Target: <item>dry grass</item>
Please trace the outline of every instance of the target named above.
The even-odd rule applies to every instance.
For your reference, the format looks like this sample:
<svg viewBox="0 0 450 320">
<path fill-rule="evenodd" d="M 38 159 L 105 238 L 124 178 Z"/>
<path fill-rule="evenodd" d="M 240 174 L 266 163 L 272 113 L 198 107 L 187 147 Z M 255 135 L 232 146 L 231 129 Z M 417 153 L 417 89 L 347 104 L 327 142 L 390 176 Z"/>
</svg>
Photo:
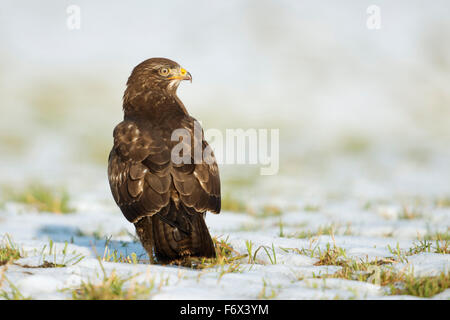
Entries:
<svg viewBox="0 0 450 320">
<path fill-rule="evenodd" d="M 402 210 L 398 218 L 402 220 L 410 220 L 423 218 L 423 213 L 416 208 L 408 208 L 407 206 L 403 206 Z"/>
<path fill-rule="evenodd" d="M 72 291 L 72 298 L 75 300 L 137 300 L 139 299 L 148 298 L 154 287 L 153 283 L 149 286 L 145 286 L 132 281 L 132 278 L 122 278 L 113 271 L 110 276 L 105 276 L 101 282 L 97 283 L 87 282 L 83 282 L 80 287 Z M 124 286 L 129 282 L 131 283 L 128 287 Z"/>
<path fill-rule="evenodd" d="M 162 279 L 157 287 L 155 278 L 149 278 L 148 283 L 142 284 L 135 281 L 136 275 L 125 277 L 121 277 L 113 270 L 109 276 L 107 274 L 100 260 L 99 260 L 103 275 L 103 279 L 99 282 L 82 282 L 80 287 L 71 291 L 72 295 L 72 299 L 77 300 L 135 300 L 148 299 L 155 291 L 160 290 L 162 286 L 168 282 L 168 279 Z"/>
<path fill-rule="evenodd" d="M 0 266 L 4 265 L 20 258 L 21 258 L 21 253 L 19 249 L 16 244 L 14 244 L 11 238 L 7 235 L 6 235 L 3 240 L 1 245 L 0 246 Z"/>
<path fill-rule="evenodd" d="M 435 295 L 442 292 L 450 287 L 450 273 L 441 273 L 440 275 L 428 277 L 415 277 L 411 275 L 407 275 L 402 277 L 400 286 L 391 286 L 391 290 L 390 294 L 395 295 L 410 295 L 427 298 Z"/>
<path fill-rule="evenodd" d="M 222 195 L 221 204 L 221 209 L 225 211 L 237 212 L 241 212 L 245 213 L 249 211 L 249 207 L 242 201 L 234 197 L 232 197 L 230 193 L 226 193 L 223 197 Z"/>
<path fill-rule="evenodd" d="M 310 248 L 304 248 L 300 249 L 296 248 L 284 248 L 283 250 L 287 252 L 291 251 L 314 258 L 317 258 L 318 260 L 315 264 L 316 266 L 325 265 L 341 265 L 345 263 L 346 257 L 346 253 L 344 248 L 338 247 L 335 243 L 332 245 L 328 242 L 323 250 L 318 246 L 312 247 L 314 240 L 312 240 Z"/>
<path fill-rule="evenodd" d="M 249 214 L 258 218 L 275 217 L 279 217 L 282 213 L 282 209 L 278 206 L 275 205 L 265 204 L 261 206 L 252 206 L 246 203 L 242 200 L 238 198 L 231 195 L 231 193 L 225 193 L 221 201 L 221 209 L 224 211 L 229 211 L 239 213 L 245 213 Z"/>
<path fill-rule="evenodd" d="M 330 236 L 339 235 L 352 235 L 350 224 L 344 227 L 342 227 L 338 225 L 332 224 L 328 224 L 330 225 L 325 225 L 321 226 L 315 231 L 306 230 L 304 231 L 300 231 L 288 236 L 290 238 L 306 239 L 326 235 Z"/>
<path fill-rule="evenodd" d="M 292 249 L 296 252 L 318 258 L 320 260 L 314 265 L 332 265 L 339 266 L 342 268 L 333 274 L 317 276 L 317 278 L 335 278 L 367 282 L 379 285 L 385 288 L 388 295 L 411 295 L 419 297 L 431 297 L 449 288 L 450 284 L 450 273 L 442 273 L 436 276 L 424 277 L 418 277 L 409 272 L 395 270 L 391 265 L 400 262 L 407 262 L 406 256 L 424 252 L 431 251 L 431 242 L 422 241 L 407 251 L 398 248 L 394 249 L 390 248 L 391 252 L 395 253 L 395 257 L 381 259 L 374 261 L 359 261 L 347 258 L 345 254 L 345 250 L 334 245 L 327 244 L 326 248 L 322 251 L 320 248 L 306 249 Z M 446 246 L 436 247 L 435 251 L 448 252 L 448 245 Z"/>
<path fill-rule="evenodd" d="M 217 237 L 213 237 L 213 240 L 216 252 L 216 257 L 207 259 L 208 258 L 197 258 L 193 257 L 188 259 L 183 265 L 196 269 L 204 269 L 219 268 L 219 279 L 226 273 L 238 272 L 242 271 L 240 269 L 241 260 L 247 257 L 247 255 L 242 255 L 238 252 L 227 242 L 228 238 L 224 239 L 218 239 Z"/>
<path fill-rule="evenodd" d="M 439 208 L 450 208 L 450 197 L 446 196 L 448 197 L 443 197 L 438 199 L 435 201 L 435 205 Z"/>
<path fill-rule="evenodd" d="M 70 213 L 75 210 L 69 206 L 69 194 L 63 189 L 56 190 L 38 183 L 33 183 L 20 190 L 8 189 L 4 190 L 6 200 L 25 204 L 40 212 L 50 212 L 60 214 Z"/>
</svg>

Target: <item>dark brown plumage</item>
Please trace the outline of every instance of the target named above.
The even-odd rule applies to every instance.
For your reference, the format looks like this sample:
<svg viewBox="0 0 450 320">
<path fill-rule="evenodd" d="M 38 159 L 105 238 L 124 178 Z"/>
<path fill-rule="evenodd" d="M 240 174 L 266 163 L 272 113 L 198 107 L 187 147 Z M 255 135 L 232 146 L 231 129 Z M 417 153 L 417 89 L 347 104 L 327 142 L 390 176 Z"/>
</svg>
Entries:
<svg viewBox="0 0 450 320">
<path fill-rule="evenodd" d="M 161 263 L 167 263 L 191 256 L 206 257 L 215 257 L 214 245 L 204 220 L 206 210 L 219 214 L 221 205 L 220 190 L 220 182 L 218 168 L 213 154 L 201 163 L 193 163 L 194 147 L 199 147 L 202 151 L 209 147 L 203 136 L 199 139 L 194 139 L 194 119 L 187 112 L 183 104 L 177 96 L 176 91 L 181 80 L 191 80 L 191 75 L 173 61 L 163 58 L 153 58 L 145 61 L 134 68 L 128 80 L 123 100 L 124 120 L 114 128 L 114 144 L 109 156 L 108 172 L 109 182 L 114 199 L 127 219 L 134 224 L 138 235 L 151 260 Z M 190 150 L 191 163 L 176 164 L 171 157 L 172 149 L 179 143 L 185 143 L 183 139 L 179 141 L 170 141 L 174 129 L 186 129 L 192 139 L 186 150 Z"/>
</svg>

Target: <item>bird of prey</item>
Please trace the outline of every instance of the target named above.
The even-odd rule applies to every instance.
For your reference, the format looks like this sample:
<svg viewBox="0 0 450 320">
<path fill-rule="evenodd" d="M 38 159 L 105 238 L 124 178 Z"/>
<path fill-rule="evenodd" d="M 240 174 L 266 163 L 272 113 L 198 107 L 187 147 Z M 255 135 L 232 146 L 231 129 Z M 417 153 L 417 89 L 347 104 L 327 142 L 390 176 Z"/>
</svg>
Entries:
<svg viewBox="0 0 450 320">
<path fill-rule="evenodd" d="M 177 97 L 176 90 L 182 80 L 192 80 L 191 74 L 174 61 L 164 58 L 152 58 L 142 62 L 134 68 L 128 80 L 123 99 L 124 120 L 116 126 L 113 133 L 114 143 L 108 159 L 108 176 L 111 190 L 115 201 L 128 221 L 135 225 L 137 235 L 153 263 L 172 263 L 185 260 L 189 257 L 215 257 L 214 245 L 205 222 L 206 210 L 218 214 L 221 206 L 220 183 L 218 167 L 212 152 L 206 152 L 201 161 L 194 161 L 194 152 L 195 148 L 205 151 L 210 147 L 204 139 L 202 129 L 200 137 L 194 136 L 195 119 L 189 115 L 181 100 Z M 184 143 L 182 151 L 183 161 L 174 161 L 174 147 Z M 171 133 L 178 129 L 182 129 L 188 134 L 190 139 L 179 138 L 174 140 Z"/>
</svg>

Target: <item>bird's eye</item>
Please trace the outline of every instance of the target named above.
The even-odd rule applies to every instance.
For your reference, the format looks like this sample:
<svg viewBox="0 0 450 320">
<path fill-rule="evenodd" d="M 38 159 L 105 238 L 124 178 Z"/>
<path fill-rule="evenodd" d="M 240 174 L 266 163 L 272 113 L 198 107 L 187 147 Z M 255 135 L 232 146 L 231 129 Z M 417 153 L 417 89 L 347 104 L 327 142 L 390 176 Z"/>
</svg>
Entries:
<svg viewBox="0 0 450 320">
<path fill-rule="evenodd" d="M 169 69 L 167 68 L 162 67 L 164 68 L 159 69 L 159 74 L 163 76 L 167 76 L 169 73 Z"/>
</svg>

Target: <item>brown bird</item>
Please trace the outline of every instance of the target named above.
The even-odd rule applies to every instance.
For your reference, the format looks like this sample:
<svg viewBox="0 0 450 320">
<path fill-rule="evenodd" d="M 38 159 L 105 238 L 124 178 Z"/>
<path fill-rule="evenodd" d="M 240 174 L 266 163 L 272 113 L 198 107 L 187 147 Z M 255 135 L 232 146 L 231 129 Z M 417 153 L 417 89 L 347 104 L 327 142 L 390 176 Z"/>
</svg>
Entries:
<svg viewBox="0 0 450 320">
<path fill-rule="evenodd" d="M 189 115 L 185 107 L 175 93 L 182 80 L 192 80 L 191 74 L 175 62 L 164 58 L 152 58 L 141 63 L 134 68 L 128 80 L 123 99 L 124 120 L 116 126 L 113 133 L 114 144 L 109 156 L 108 173 L 110 187 L 114 198 L 127 220 L 134 223 L 137 233 L 152 262 L 169 263 L 183 260 L 189 257 L 215 257 L 215 249 L 205 221 L 206 210 L 219 214 L 221 205 L 220 182 L 218 167 L 213 154 L 208 144 L 203 138 L 203 129 L 198 136 L 195 130 L 196 120 Z M 179 128 L 187 135 L 173 139 L 172 134 Z M 202 156 L 201 161 L 194 157 L 194 150 L 201 150 Z"/>
</svg>

